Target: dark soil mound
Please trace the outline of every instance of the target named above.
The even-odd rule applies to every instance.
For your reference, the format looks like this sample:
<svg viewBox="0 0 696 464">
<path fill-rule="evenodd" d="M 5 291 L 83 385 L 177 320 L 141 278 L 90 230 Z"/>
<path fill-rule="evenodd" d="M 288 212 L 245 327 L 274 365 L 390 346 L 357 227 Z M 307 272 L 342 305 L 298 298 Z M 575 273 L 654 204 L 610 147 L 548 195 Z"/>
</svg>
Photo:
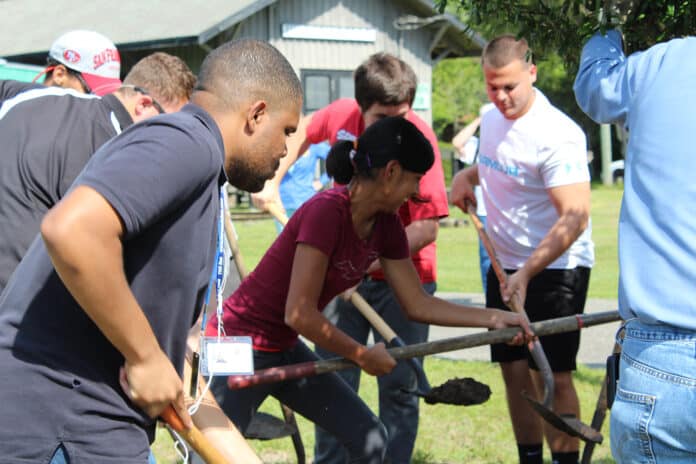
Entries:
<svg viewBox="0 0 696 464">
<path fill-rule="evenodd" d="M 479 382 L 472 378 L 455 378 L 449 380 L 442 385 L 434 388 L 424 397 L 426 403 L 431 404 L 441 403 L 445 404 L 462 405 L 474 405 L 483 403 L 489 399 L 491 391 L 488 385 Z"/>
</svg>

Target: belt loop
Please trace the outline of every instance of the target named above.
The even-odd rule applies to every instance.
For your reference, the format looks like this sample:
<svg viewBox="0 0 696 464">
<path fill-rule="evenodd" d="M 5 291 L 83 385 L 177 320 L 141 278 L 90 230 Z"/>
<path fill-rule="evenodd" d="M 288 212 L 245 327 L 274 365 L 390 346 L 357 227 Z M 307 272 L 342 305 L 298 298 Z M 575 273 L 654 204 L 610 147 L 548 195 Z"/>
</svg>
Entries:
<svg viewBox="0 0 696 464">
<path fill-rule="evenodd" d="M 625 337 L 626 327 L 629 322 L 639 319 L 636 317 L 635 317 L 624 320 L 620 326 L 617 330 L 615 334 L 615 340 L 617 344 L 622 345 Z"/>
</svg>

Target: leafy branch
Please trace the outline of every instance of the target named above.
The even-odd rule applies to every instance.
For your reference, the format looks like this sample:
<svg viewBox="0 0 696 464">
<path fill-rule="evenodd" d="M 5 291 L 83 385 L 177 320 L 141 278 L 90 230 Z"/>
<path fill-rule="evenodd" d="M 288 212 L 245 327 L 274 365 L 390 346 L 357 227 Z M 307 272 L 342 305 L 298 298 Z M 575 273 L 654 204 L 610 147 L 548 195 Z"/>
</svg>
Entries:
<svg viewBox="0 0 696 464">
<path fill-rule="evenodd" d="M 587 39 L 598 30 L 603 32 L 609 27 L 620 27 L 623 33 L 625 46 L 628 52 L 644 49 L 654 44 L 671 38 L 696 34 L 696 0 L 690 0 L 438 0 L 437 5 L 440 11 L 454 7 L 470 26 L 488 31 L 509 31 L 526 38 L 535 53 L 543 55 L 557 53 L 571 70 L 576 66 L 582 46 Z"/>
</svg>

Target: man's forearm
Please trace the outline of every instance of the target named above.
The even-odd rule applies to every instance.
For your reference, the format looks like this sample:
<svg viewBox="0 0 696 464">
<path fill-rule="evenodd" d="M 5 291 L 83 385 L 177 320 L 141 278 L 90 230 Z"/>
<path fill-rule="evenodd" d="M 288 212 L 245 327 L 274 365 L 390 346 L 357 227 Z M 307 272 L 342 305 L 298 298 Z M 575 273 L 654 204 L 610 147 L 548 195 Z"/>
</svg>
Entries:
<svg viewBox="0 0 696 464">
<path fill-rule="evenodd" d="M 466 143 L 474 134 L 478 128 L 481 118 L 477 117 L 471 122 L 466 126 L 458 132 L 452 140 L 452 144 L 457 151 L 461 153 Z"/>
<path fill-rule="evenodd" d="M 524 264 L 523 268 L 529 278 L 534 276 L 546 268 L 568 250 L 573 243 L 578 239 L 587 226 L 587 215 L 580 211 L 575 212 L 569 212 L 561 216 L 540 243 Z"/>
<path fill-rule="evenodd" d="M 428 219 L 418 220 L 411 223 L 405 227 L 409 248 L 411 255 L 416 253 L 423 248 L 436 240 L 439 229 L 439 223 L 437 218 L 429 218 Z"/>
</svg>

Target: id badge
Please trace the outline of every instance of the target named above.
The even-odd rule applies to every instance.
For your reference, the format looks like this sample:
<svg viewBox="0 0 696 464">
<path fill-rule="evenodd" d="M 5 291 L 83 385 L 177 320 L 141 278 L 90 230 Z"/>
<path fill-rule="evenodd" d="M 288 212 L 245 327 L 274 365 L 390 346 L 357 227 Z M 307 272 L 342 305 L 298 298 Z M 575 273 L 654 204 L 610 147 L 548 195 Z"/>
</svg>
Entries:
<svg viewBox="0 0 696 464">
<path fill-rule="evenodd" d="M 201 361 L 201 372 L 204 376 L 227 375 L 250 375 L 254 373 L 253 358 L 252 341 L 251 337 L 245 336 L 238 336 L 222 337 L 212 336 L 202 338 Z"/>
</svg>

